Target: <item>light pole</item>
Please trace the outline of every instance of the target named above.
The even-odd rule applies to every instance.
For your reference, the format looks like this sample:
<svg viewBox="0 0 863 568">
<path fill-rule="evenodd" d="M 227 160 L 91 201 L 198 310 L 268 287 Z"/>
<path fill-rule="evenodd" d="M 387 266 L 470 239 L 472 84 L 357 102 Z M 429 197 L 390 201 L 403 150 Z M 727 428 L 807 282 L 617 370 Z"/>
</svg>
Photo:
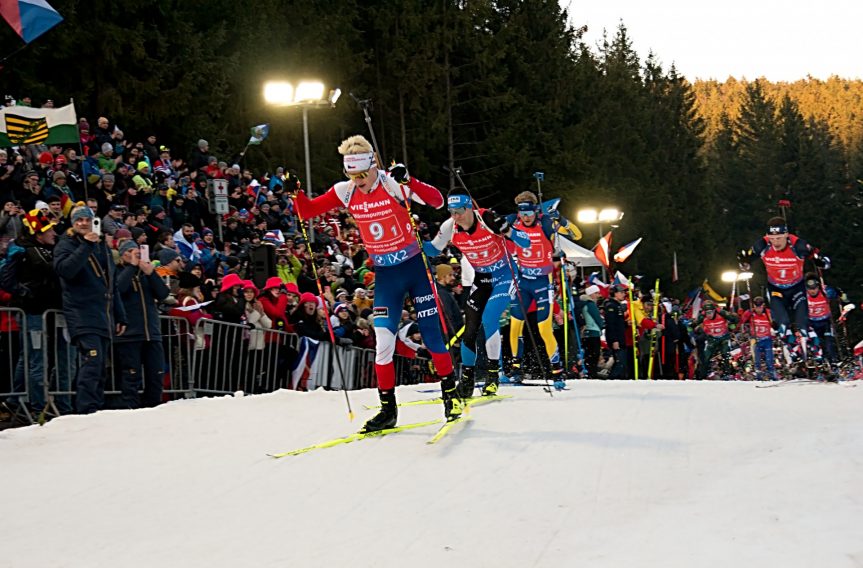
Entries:
<svg viewBox="0 0 863 568">
<path fill-rule="evenodd" d="M 737 281 L 743 281 L 747 282 L 747 289 L 748 287 L 748 281 L 755 275 L 751 272 L 739 272 L 735 270 L 730 271 L 726 271 L 721 274 L 721 281 L 728 283 L 732 283 L 732 287 L 731 296 L 728 307 L 731 310 L 735 310 L 733 305 L 735 297 L 737 294 Z"/>
<path fill-rule="evenodd" d="M 337 88 L 329 91 L 328 97 L 324 98 L 325 86 L 321 81 L 304 81 L 299 83 L 295 89 L 290 82 L 280 81 L 271 81 L 264 84 L 264 98 L 267 103 L 275 106 L 288 107 L 298 106 L 302 108 L 303 114 L 303 127 L 305 162 L 305 187 L 309 197 L 313 197 L 313 190 L 311 178 L 308 112 L 309 108 L 326 107 L 333 108 L 341 94 L 341 90 Z M 310 245 L 314 242 L 315 234 L 313 226 L 310 222 Z"/>
<path fill-rule="evenodd" d="M 613 225 L 623 219 L 624 213 L 615 208 L 605 208 L 598 211 L 593 208 L 586 208 L 578 211 L 576 217 L 579 224 L 597 224 L 598 228 L 598 236 L 600 241 L 603 236 L 603 224 L 605 223 Z M 607 281 L 607 273 L 604 264 L 602 267 L 603 280 Z"/>
</svg>

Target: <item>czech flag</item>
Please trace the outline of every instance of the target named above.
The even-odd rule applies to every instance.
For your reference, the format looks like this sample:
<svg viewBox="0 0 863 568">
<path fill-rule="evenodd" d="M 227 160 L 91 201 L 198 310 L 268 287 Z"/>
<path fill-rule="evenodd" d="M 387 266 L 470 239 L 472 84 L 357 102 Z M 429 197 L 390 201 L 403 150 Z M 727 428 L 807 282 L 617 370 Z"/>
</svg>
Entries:
<svg viewBox="0 0 863 568">
<path fill-rule="evenodd" d="M 629 258 L 636 248 L 644 238 L 638 238 L 638 239 L 626 245 L 620 249 L 614 256 L 615 262 L 622 263 Z"/>
<path fill-rule="evenodd" d="M 608 232 L 604 237 L 602 237 L 594 248 L 594 255 L 606 268 L 610 269 L 610 250 L 612 237 L 612 233 Z"/>
<path fill-rule="evenodd" d="M 62 16 L 44 0 L 3 0 L 0 4 L 0 14 L 24 41 L 28 44 L 59 23 L 63 20 Z"/>
</svg>

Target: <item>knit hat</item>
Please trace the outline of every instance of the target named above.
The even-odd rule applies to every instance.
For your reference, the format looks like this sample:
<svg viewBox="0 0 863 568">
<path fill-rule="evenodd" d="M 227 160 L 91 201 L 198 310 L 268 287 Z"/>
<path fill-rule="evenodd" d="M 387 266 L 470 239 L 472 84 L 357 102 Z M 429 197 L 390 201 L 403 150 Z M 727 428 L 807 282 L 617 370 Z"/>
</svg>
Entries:
<svg viewBox="0 0 863 568">
<path fill-rule="evenodd" d="M 202 149 L 209 146 L 208 142 L 207 141 L 203 139 L 199 139 L 198 143 L 197 144 L 200 150 L 201 149 Z"/>
<path fill-rule="evenodd" d="M 223 278 L 220 291 L 225 292 L 236 286 L 241 286 L 244 284 L 241 278 L 235 273 L 229 273 Z"/>
<path fill-rule="evenodd" d="M 338 314 L 343 311 L 349 311 L 348 305 L 344 303 L 338 303 L 334 308 L 333 313 L 337 315 Z"/>
<path fill-rule="evenodd" d="M 118 251 L 121 256 L 126 252 L 130 250 L 137 249 L 139 248 L 138 244 L 131 240 L 126 240 L 119 246 Z"/>
<path fill-rule="evenodd" d="M 159 215 L 157 214 L 165 212 L 165 208 L 159 205 L 156 205 L 151 208 L 151 214 L 154 216 Z"/>
<path fill-rule="evenodd" d="M 592 286 L 588 286 L 585 290 L 585 294 L 589 296 L 591 295 L 600 293 L 600 288 L 596 285 L 590 285 Z"/>
<path fill-rule="evenodd" d="M 368 288 L 370 284 L 374 281 L 375 277 L 374 273 L 373 272 L 369 272 L 365 274 L 363 278 L 363 282 L 364 286 Z"/>
<path fill-rule="evenodd" d="M 24 224 L 33 235 L 45 233 L 56 225 L 41 209 L 37 208 L 25 214 L 22 220 Z"/>
<path fill-rule="evenodd" d="M 315 295 L 307 292 L 303 293 L 300 297 L 300 304 L 304 303 L 309 302 L 317 304 L 317 299 Z"/>
<path fill-rule="evenodd" d="M 128 229 L 118 229 L 114 235 L 114 240 L 125 239 L 132 239 L 132 232 Z"/>
<path fill-rule="evenodd" d="M 146 168 L 149 168 L 149 164 L 145 161 L 139 161 L 136 167 L 137 171 L 141 171 Z"/>
<path fill-rule="evenodd" d="M 52 153 L 48 151 L 43 151 L 45 152 L 40 153 L 38 157 L 38 161 L 40 164 L 47 165 L 53 164 L 54 159 Z"/>
<path fill-rule="evenodd" d="M 38 200 L 35 205 L 35 209 L 40 210 L 45 209 L 49 209 L 49 208 L 48 204 L 44 201 Z"/>
<path fill-rule="evenodd" d="M 102 153 L 106 153 L 114 150 L 114 146 L 110 143 L 106 142 L 102 144 L 101 149 Z"/>
<path fill-rule="evenodd" d="M 143 235 L 145 234 L 145 232 L 142 228 L 138 227 L 132 227 L 130 230 L 131 234 L 131 238 L 136 241 Z"/>
<path fill-rule="evenodd" d="M 86 206 L 79 206 L 72 211 L 70 219 L 73 224 L 78 220 L 84 218 L 93 219 L 94 215 L 90 208 Z"/>
<path fill-rule="evenodd" d="M 179 254 L 175 251 L 171 249 L 161 249 L 158 254 L 158 260 L 162 266 L 166 266 L 175 259 L 179 257 Z"/>
<path fill-rule="evenodd" d="M 453 267 L 447 264 L 440 264 L 436 266 L 435 273 L 435 277 L 443 278 L 453 273 Z"/>
</svg>

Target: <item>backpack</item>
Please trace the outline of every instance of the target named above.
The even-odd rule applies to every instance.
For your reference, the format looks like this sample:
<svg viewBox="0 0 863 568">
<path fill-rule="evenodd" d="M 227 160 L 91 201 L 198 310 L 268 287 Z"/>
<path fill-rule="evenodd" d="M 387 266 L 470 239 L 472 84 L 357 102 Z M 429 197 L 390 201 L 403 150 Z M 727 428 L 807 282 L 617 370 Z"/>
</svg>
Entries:
<svg viewBox="0 0 863 568">
<path fill-rule="evenodd" d="M 26 250 L 14 242 L 9 243 L 5 254 L 0 259 L 0 289 L 16 296 L 20 291 L 20 284 L 18 280 L 18 270 L 25 256 Z"/>
</svg>

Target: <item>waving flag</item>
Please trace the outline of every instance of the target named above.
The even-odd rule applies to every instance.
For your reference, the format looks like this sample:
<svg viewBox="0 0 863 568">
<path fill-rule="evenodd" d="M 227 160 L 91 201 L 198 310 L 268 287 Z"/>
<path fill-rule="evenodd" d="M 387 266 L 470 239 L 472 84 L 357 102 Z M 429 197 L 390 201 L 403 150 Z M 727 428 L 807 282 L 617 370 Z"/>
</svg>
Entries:
<svg viewBox="0 0 863 568">
<path fill-rule="evenodd" d="M 28 44 L 62 21 L 63 17 L 44 0 L 3 0 L 0 4 L 0 14 L 22 39 Z"/>
<path fill-rule="evenodd" d="M 614 256 L 615 262 L 622 263 L 629 258 L 636 248 L 644 238 L 638 238 L 638 239 L 626 245 L 619 250 Z"/>
<path fill-rule="evenodd" d="M 614 278 L 613 282 L 616 286 L 618 284 L 628 287 L 626 288 L 632 287 L 632 283 L 624 274 L 619 271 L 617 271 Z"/>
<path fill-rule="evenodd" d="M 702 289 L 714 300 L 718 302 L 726 301 L 726 298 L 717 292 L 709 284 L 707 279 L 705 279 L 702 285 Z"/>
<path fill-rule="evenodd" d="M 605 267 L 610 269 L 610 250 L 612 238 L 612 234 L 610 230 L 604 237 L 602 237 L 594 248 L 594 255 Z"/>
<path fill-rule="evenodd" d="M 248 145 L 258 145 L 262 143 L 268 136 L 269 132 L 269 124 L 261 124 L 251 128 L 250 137 Z"/>
<path fill-rule="evenodd" d="M 19 106 L 7 107 L 0 109 L 0 147 L 6 147 L 37 143 L 50 144 L 79 143 L 79 138 L 76 115 L 74 105 L 70 104 L 60 108 L 35 108 Z"/>
<path fill-rule="evenodd" d="M 308 390 L 310 376 L 312 367 L 318 352 L 319 341 L 305 337 L 301 337 L 298 349 L 298 353 L 291 366 L 291 384 L 293 389 L 304 391 Z"/>
</svg>

